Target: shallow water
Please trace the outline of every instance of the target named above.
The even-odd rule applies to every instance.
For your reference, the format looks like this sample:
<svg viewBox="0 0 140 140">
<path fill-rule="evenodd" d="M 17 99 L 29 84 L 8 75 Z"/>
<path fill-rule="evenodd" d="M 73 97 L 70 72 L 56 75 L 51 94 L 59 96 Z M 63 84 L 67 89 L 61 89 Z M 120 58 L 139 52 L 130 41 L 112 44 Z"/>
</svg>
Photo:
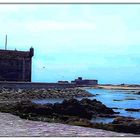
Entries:
<svg viewBox="0 0 140 140">
<path fill-rule="evenodd" d="M 119 109 L 115 109 L 113 110 L 121 113 L 118 115 L 124 116 L 128 116 L 136 118 L 139 118 L 140 120 L 140 112 L 134 112 L 126 111 L 123 109 L 129 108 L 140 109 L 140 95 L 134 94 L 133 93 L 130 89 L 129 91 L 124 90 L 120 91 L 121 90 L 112 90 L 96 89 L 90 89 L 86 90 L 93 94 L 98 94 L 95 98 L 100 101 L 108 107 L 113 108 L 121 108 Z M 90 99 L 93 99 L 93 97 L 90 97 Z"/>
<path fill-rule="evenodd" d="M 126 111 L 123 109 L 129 108 L 140 109 L 140 95 L 134 94 L 133 90 L 115 90 L 97 89 L 87 89 L 87 91 L 97 96 L 91 97 L 88 98 L 93 99 L 98 99 L 96 100 L 100 101 L 108 107 L 113 108 L 120 108 L 118 109 L 113 109 L 114 111 L 119 112 L 120 112 L 119 116 L 127 116 L 136 118 L 140 119 L 140 112 L 134 112 Z M 54 103 L 58 102 L 61 103 L 64 99 L 62 98 L 60 99 L 52 99 L 36 100 L 32 101 L 39 104 Z M 113 118 L 99 118 L 97 119 L 93 119 L 90 121 L 99 122 L 108 123 L 113 121 Z M 81 98 L 77 98 L 78 100 L 83 99 Z M 137 91 L 138 93 L 138 90 Z"/>
<path fill-rule="evenodd" d="M 86 90 L 93 94 L 97 96 L 95 98 L 99 101 L 100 101 L 108 107 L 113 108 L 120 108 L 118 109 L 112 109 L 116 112 L 120 112 L 119 114 L 120 116 L 133 117 L 139 119 L 140 119 L 140 112 L 135 112 L 125 111 L 126 108 L 129 108 L 140 109 L 140 95 L 135 94 L 133 93 L 138 92 L 138 90 L 134 92 L 131 92 L 135 90 L 113 90 L 97 89 L 88 89 Z M 92 119 L 91 122 L 94 121 L 92 122 L 97 122 L 108 123 L 113 121 L 113 118 L 98 118 L 96 119 Z M 95 97 L 90 97 L 90 99 L 92 99 Z M 96 95 L 97 94 L 99 95 Z"/>
</svg>

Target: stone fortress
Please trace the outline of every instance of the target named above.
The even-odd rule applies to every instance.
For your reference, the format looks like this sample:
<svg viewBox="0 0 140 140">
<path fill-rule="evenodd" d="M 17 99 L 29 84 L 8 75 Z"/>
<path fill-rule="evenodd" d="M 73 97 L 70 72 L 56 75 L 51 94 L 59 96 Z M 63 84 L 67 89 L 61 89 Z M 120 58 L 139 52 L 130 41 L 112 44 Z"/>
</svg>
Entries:
<svg viewBox="0 0 140 140">
<path fill-rule="evenodd" d="M 0 50 L 0 81 L 20 81 L 31 82 L 31 78 L 32 72 L 31 74 L 32 64 L 32 58 L 34 54 L 34 49 L 32 48 L 30 48 L 30 51 L 25 51 L 9 50 Z"/>
</svg>

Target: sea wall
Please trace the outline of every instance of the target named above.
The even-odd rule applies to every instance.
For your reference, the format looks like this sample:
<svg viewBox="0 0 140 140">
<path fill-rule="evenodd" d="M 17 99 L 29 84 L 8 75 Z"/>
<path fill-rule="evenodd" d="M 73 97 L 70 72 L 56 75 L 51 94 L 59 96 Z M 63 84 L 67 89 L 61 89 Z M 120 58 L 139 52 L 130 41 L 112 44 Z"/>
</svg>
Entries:
<svg viewBox="0 0 140 140">
<path fill-rule="evenodd" d="M 47 89 L 54 88 L 52 89 L 56 88 L 58 89 L 69 88 L 73 88 L 77 86 L 74 84 L 59 83 L 47 83 L 33 82 L 13 82 L 1 81 L 0 84 L 0 88 L 4 88 L 19 89 L 42 89 L 42 88 Z"/>
</svg>

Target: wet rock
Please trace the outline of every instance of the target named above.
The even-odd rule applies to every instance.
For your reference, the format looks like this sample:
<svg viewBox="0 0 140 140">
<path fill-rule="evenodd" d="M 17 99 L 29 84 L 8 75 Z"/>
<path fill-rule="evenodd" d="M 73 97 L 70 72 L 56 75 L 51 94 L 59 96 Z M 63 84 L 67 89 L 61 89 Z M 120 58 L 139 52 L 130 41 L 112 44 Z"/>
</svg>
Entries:
<svg viewBox="0 0 140 140">
<path fill-rule="evenodd" d="M 123 99 L 125 100 L 136 100 L 136 98 L 132 98 L 128 97 L 128 98 Z"/>
<path fill-rule="evenodd" d="M 136 112 L 140 112 L 140 109 L 127 108 L 127 109 L 124 110 L 127 111 L 131 111 Z"/>
<path fill-rule="evenodd" d="M 107 107 L 99 101 L 98 101 L 95 99 L 91 100 L 86 98 L 81 100 L 81 104 L 90 112 L 91 111 L 93 115 L 96 114 L 114 114 L 115 113 L 112 109 Z"/>
<path fill-rule="evenodd" d="M 119 112 L 115 112 L 116 114 L 99 114 L 98 117 L 102 117 L 111 118 L 115 118 L 117 116 L 115 115 L 120 113 Z"/>
<path fill-rule="evenodd" d="M 23 118 L 33 119 L 32 118 L 32 116 L 41 117 L 49 117 L 53 118 L 54 117 L 58 119 L 61 119 L 62 116 L 65 117 L 67 116 L 69 118 L 74 117 L 78 118 L 89 119 L 90 120 L 94 115 L 94 117 L 99 115 L 100 114 L 111 115 L 115 113 L 113 110 L 107 107 L 100 102 L 96 100 L 84 99 L 83 99 L 80 101 L 79 101 L 75 99 L 68 99 L 70 100 L 65 100 L 61 103 L 49 104 L 42 105 L 33 103 L 30 101 L 22 101 L 13 105 L 10 105 L 10 109 L 6 108 L 3 105 L 3 110 L 4 112 L 4 108 L 6 112 L 13 113 Z M 1 109 L 1 105 L 0 107 Z M 11 108 L 12 106 L 12 110 Z"/>
<path fill-rule="evenodd" d="M 121 116 L 123 117 L 116 117 L 113 121 L 113 122 L 107 124 L 101 123 L 93 123 L 93 126 L 92 127 L 101 129 L 105 129 L 106 130 L 120 132 L 127 133 L 140 134 L 140 119 L 135 119 L 131 117 L 125 117 Z"/>
<path fill-rule="evenodd" d="M 77 118 L 69 118 L 66 122 L 67 124 L 81 126 L 88 127 L 92 127 L 93 125 L 92 124 L 89 120 L 85 119 Z"/>
<path fill-rule="evenodd" d="M 75 99 L 71 99 L 69 100 L 65 100 L 61 103 L 63 104 L 54 104 L 54 109 L 56 114 L 57 113 L 63 115 L 77 116 L 81 118 L 85 118 L 90 119 L 92 118 L 92 115 L 91 111 L 86 110 L 86 107 L 82 106 L 80 102 L 81 101 L 79 101 Z"/>
<path fill-rule="evenodd" d="M 124 101 L 122 100 L 114 99 L 113 101 Z"/>
<path fill-rule="evenodd" d="M 117 109 L 124 110 L 124 108 L 112 107 L 112 109 Z"/>
<path fill-rule="evenodd" d="M 136 134 L 140 134 L 140 119 L 135 119 L 131 117 L 118 117 L 115 119 L 114 120 L 111 125 L 115 131 L 119 132 L 132 133 Z"/>
<path fill-rule="evenodd" d="M 136 94 L 140 95 L 140 91 L 136 93 Z"/>
</svg>

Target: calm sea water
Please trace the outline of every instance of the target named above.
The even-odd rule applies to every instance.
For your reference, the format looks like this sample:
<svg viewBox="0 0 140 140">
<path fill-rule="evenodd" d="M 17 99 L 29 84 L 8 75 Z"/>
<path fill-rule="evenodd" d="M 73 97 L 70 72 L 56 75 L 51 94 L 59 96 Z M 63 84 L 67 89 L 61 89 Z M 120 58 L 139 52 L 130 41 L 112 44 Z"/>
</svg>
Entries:
<svg viewBox="0 0 140 140">
<path fill-rule="evenodd" d="M 86 90 L 93 94 L 97 96 L 95 98 L 99 101 L 100 101 L 108 107 L 113 108 L 119 108 L 117 109 L 113 109 L 114 111 L 119 112 L 121 113 L 118 115 L 122 116 L 133 117 L 139 119 L 140 119 L 140 112 L 135 112 L 125 111 L 126 108 L 129 108 L 140 109 L 140 95 L 136 94 L 134 94 L 133 90 L 113 90 L 97 89 L 88 89 Z M 90 121 L 97 122 L 108 123 L 113 121 L 114 118 L 100 118 L 94 119 L 94 118 Z M 135 90 L 135 92 L 137 92 L 140 90 Z M 93 96 L 91 99 L 94 98 Z"/>
<path fill-rule="evenodd" d="M 112 109 L 115 111 L 120 113 L 119 115 L 123 116 L 127 116 L 136 118 L 140 119 L 140 112 L 134 112 L 126 111 L 123 109 L 129 108 L 140 109 L 140 95 L 134 94 L 132 90 L 114 90 L 96 89 L 86 89 L 86 90 L 94 95 L 97 95 L 94 97 L 88 97 L 91 99 L 98 99 L 96 100 L 100 101 L 108 107 L 113 108 L 120 108 L 118 109 Z M 40 104 L 52 103 L 56 103 L 57 102 L 61 103 L 64 99 L 45 99 L 43 100 L 34 100 L 33 102 Z M 100 118 L 96 119 L 93 119 L 90 121 L 107 123 L 110 122 L 114 119 L 112 118 Z M 82 98 L 76 98 L 80 100 Z M 137 91 L 138 93 L 138 90 Z"/>
</svg>

